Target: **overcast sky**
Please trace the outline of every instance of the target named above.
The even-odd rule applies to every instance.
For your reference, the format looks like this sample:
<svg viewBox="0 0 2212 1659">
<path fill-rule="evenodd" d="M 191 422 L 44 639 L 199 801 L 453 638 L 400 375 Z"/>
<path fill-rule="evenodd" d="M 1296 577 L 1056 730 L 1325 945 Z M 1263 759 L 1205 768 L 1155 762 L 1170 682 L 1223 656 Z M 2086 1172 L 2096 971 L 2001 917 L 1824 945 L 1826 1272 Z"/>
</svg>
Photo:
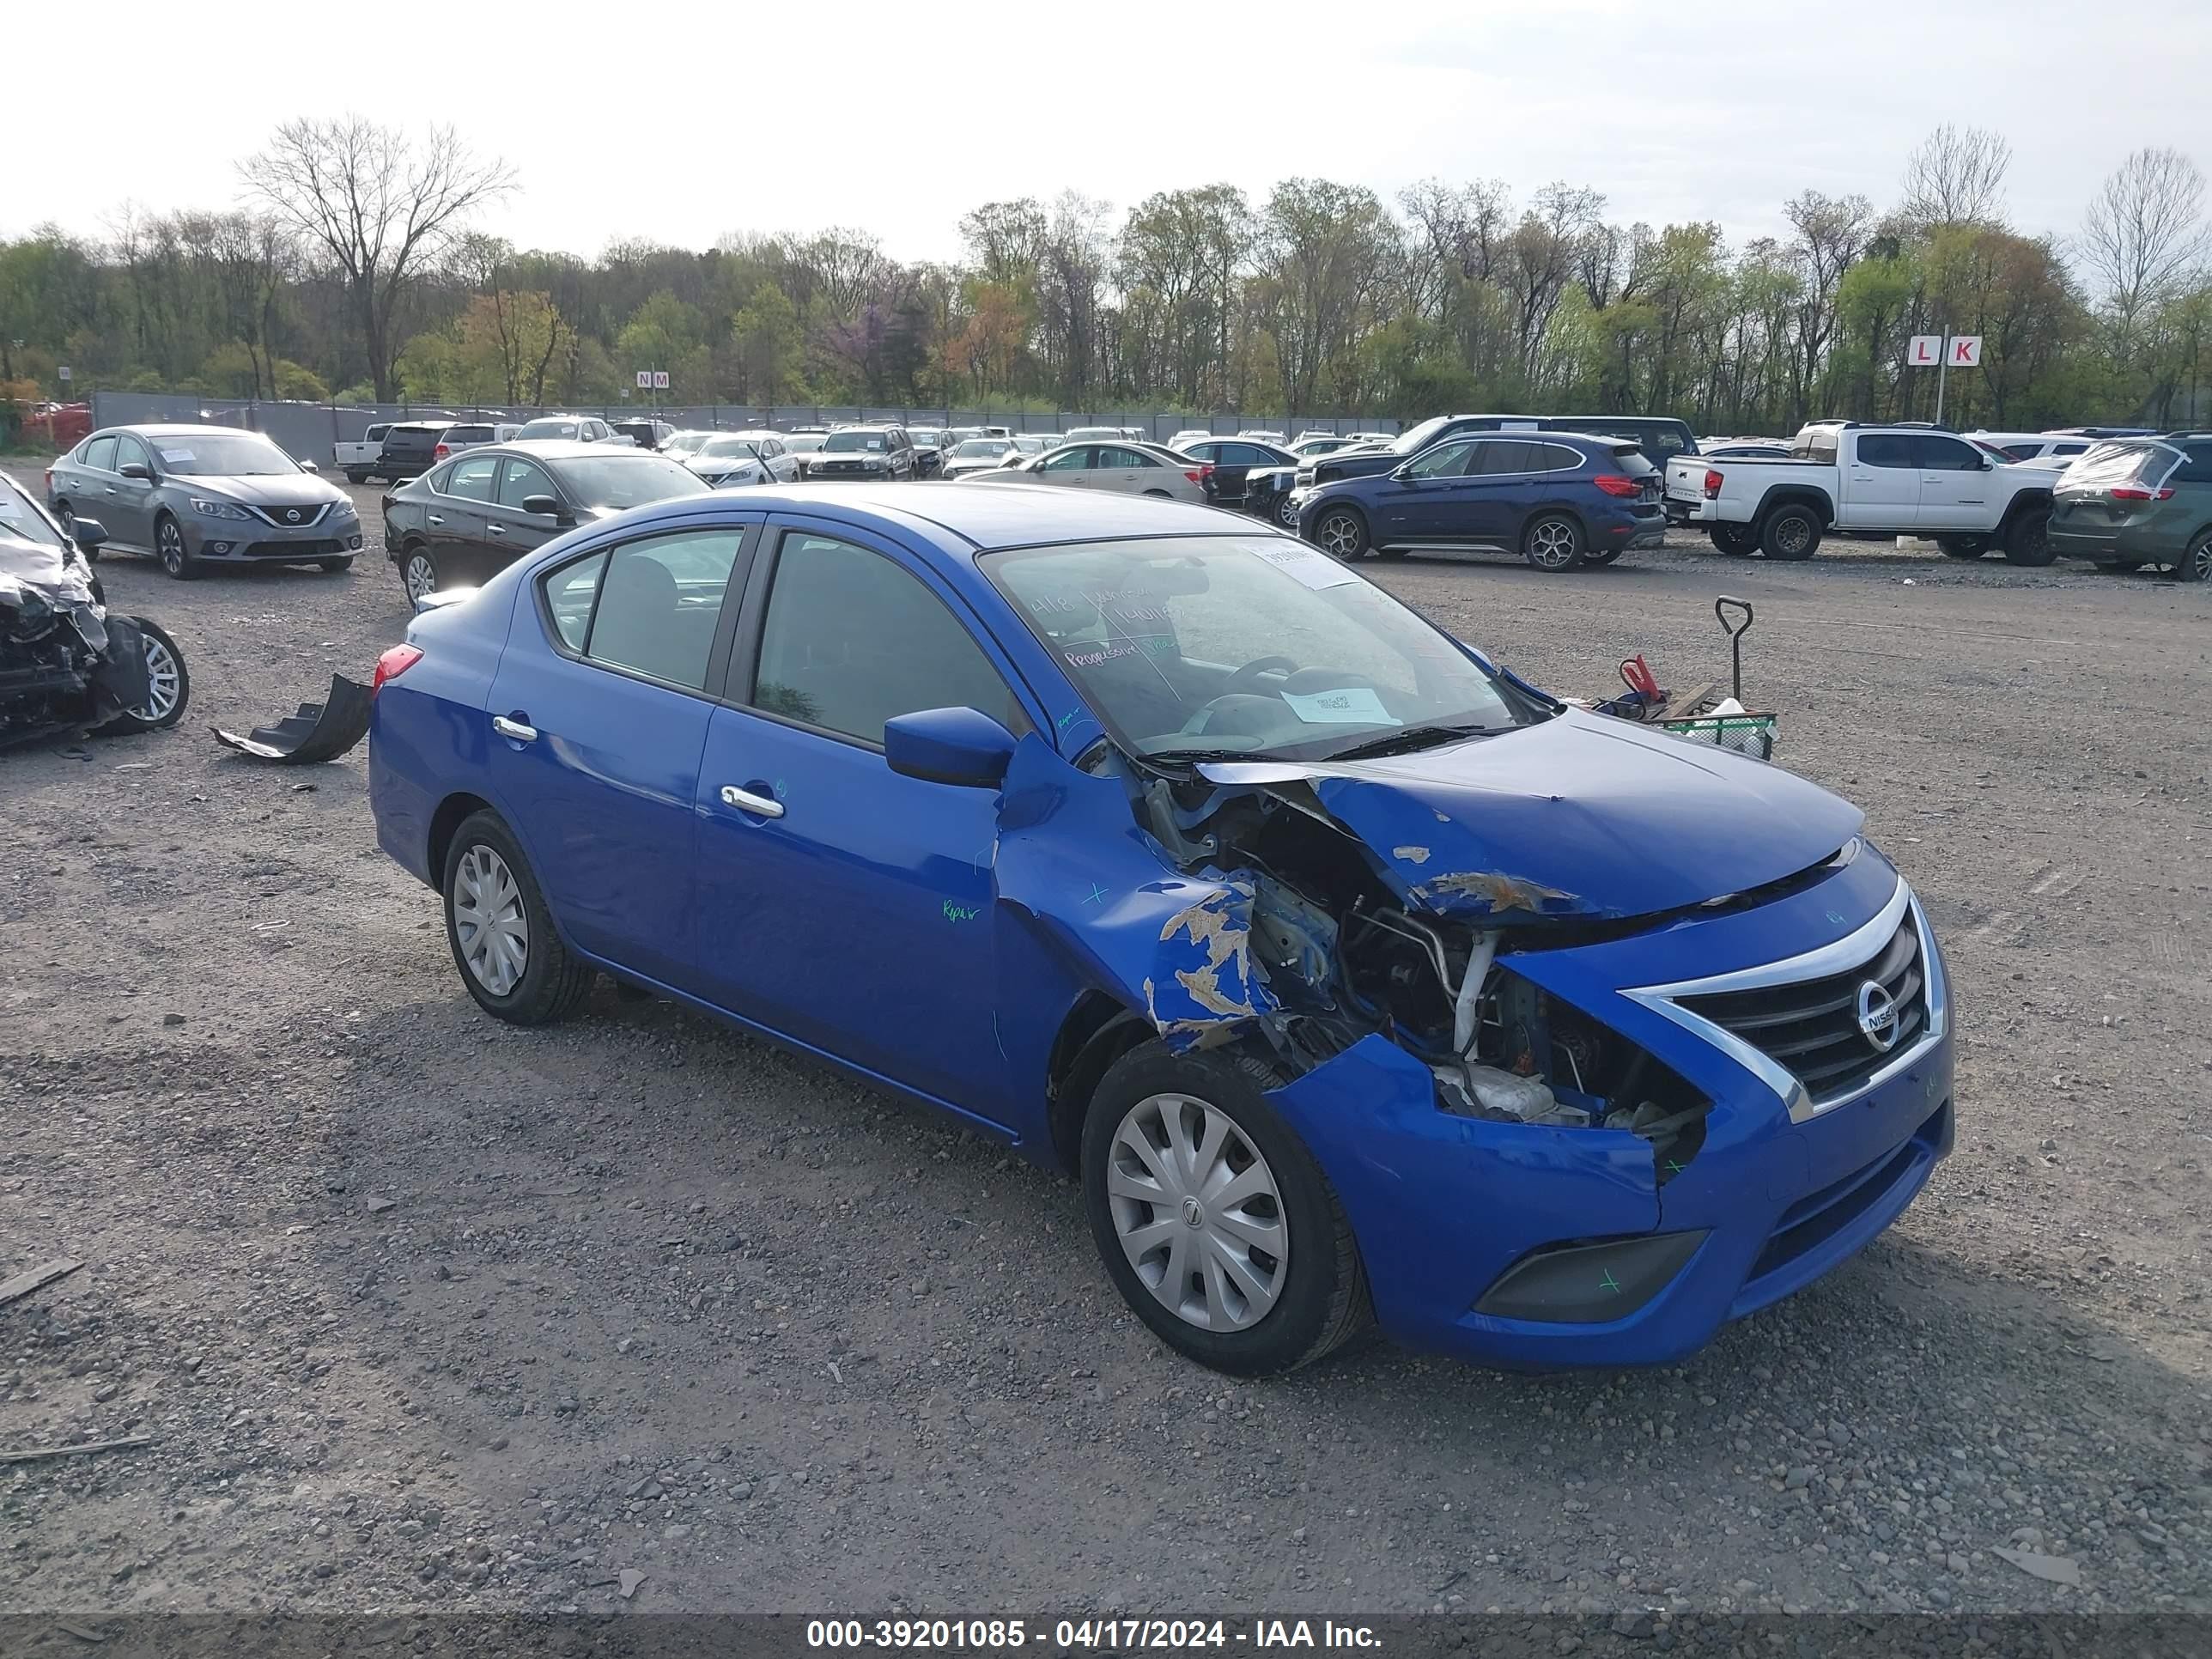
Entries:
<svg viewBox="0 0 2212 1659">
<path fill-rule="evenodd" d="M 230 204 L 239 196 L 235 166 L 285 116 L 354 111 L 413 128 L 452 123 L 471 146 L 509 161 L 520 186 L 483 223 L 520 244 L 593 254 L 615 238 L 706 246 L 727 232 L 863 227 L 903 259 L 955 258 L 959 215 L 982 201 L 1077 189 L 1124 209 L 1156 190 L 1227 180 L 1260 198 L 1275 179 L 1301 173 L 1369 185 L 1386 198 L 1420 178 L 1504 178 L 1521 198 L 1553 179 L 1599 188 L 1618 222 L 1717 219 L 1734 242 L 1780 230 L 1779 203 L 1806 186 L 1891 203 L 1907 151 L 1941 120 L 1995 127 L 2013 144 L 2008 210 L 2021 229 L 2071 233 L 2100 180 L 2137 146 L 2176 145 L 2212 173 L 2212 131 L 2202 94 L 2212 53 L 2212 5 L 2029 0 L 1665 4 L 1590 0 L 1476 3 L 1063 4 L 1061 0 L 638 5 L 600 0 L 404 8 L 254 3 L 68 6 L 27 0 L 4 34 L 21 118 L 0 192 L 0 234 L 52 220 L 88 234 L 126 198 L 155 209 Z"/>
</svg>

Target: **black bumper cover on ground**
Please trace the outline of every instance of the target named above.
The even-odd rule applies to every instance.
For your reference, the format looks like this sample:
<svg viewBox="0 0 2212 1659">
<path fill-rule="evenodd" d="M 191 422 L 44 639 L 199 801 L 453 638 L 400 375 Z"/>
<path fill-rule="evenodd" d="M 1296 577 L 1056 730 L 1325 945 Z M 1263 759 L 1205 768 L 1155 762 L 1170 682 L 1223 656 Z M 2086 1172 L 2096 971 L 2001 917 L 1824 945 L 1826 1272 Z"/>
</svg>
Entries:
<svg viewBox="0 0 2212 1659">
<path fill-rule="evenodd" d="M 325 702 L 302 702 L 295 714 L 270 726 L 256 727 L 248 737 L 216 728 L 213 734 L 224 744 L 252 757 L 282 764 L 302 764 L 331 760 L 349 751 L 366 736 L 370 719 L 371 690 L 343 677 L 334 675 Z"/>
</svg>

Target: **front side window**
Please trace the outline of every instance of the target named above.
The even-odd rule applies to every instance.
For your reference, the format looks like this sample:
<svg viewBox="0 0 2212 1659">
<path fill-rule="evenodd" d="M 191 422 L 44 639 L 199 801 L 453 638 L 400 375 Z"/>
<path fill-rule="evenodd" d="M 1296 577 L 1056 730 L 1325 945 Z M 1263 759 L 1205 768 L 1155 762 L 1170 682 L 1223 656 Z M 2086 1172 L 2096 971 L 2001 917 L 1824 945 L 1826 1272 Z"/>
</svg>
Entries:
<svg viewBox="0 0 2212 1659">
<path fill-rule="evenodd" d="M 444 474 L 444 482 L 435 486 L 441 493 L 465 499 L 489 502 L 493 499 L 495 481 L 500 465 L 497 458 L 465 458 L 450 465 Z"/>
<path fill-rule="evenodd" d="M 499 504 L 520 509 L 526 500 L 541 495 L 560 499 L 550 475 L 535 461 L 509 457 L 504 463 L 504 470 L 498 484 L 496 496 Z"/>
<path fill-rule="evenodd" d="M 1476 468 L 1470 465 L 1471 459 L 1480 451 L 1492 446 L 1462 442 L 1438 444 L 1424 452 L 1407 465 L 1407 476 L 1412 478 L 1423 479 L 1460 476 Z"/>
<path fill-rule="evenodd" d="M 1384 592 L 1317 550 L 1281 538 L 1232 537 L 1133 540 L 1011 550 L 986 556 L 980 563 L 1119 741 L 1135 753 L 1166 758 L 1228 755 L 1318 759 L 1415 726 L 1493 732 L 1529 719 L 1449 638 Z"/>
<path fill-rule="evenodd" d="M 598 583 L 580 653 L 590 660 L 635 672 L 687 690 L 703 690 L 721 610 L 744 532 L 735 528 L 688 531 L 623 544 L 611 550 Z M 562 604 L 550 586 L 547 592 L 558 623 Z"/>
<path fill-rule="evenodd" d="M 920 579 L 883 555 L 835 538 L 793 532 L 785 536 L 768 599 L 752 702 L 760 710 L 873 744 L 881 744 L 884 722 L 898 715 L 938 708 L 974 707 L 1019 732 L 1027 724 L 1008 686 L 964 625 Z"/>
<path fill-rule="evenodd" d="M 150 461 L 144 446 L 136 438 L 128 434 L 118 434 L 116 440 L 115 466 L 118 471 L 124 465 L 133 464 L 150 466 Z"/>
<path fill-rule="evenodd" d="M 1981 471 L 1982 453 L 1971 445 L 1952 438 L 1931 434 L 1922 434 L 1914 441 L 1917 463 L 1923 470 L 1963 472 Z"/>
</svg>

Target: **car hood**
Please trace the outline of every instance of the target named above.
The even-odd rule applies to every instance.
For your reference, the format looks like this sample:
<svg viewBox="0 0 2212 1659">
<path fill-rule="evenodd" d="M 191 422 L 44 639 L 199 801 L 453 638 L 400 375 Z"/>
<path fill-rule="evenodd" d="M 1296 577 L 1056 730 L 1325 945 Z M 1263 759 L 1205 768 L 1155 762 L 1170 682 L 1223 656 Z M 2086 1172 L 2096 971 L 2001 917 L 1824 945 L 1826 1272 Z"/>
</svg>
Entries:
<svg viewBox="0 0 2212 1659">
<path fill-rule="evenodd" d="M 1312 463 L 1317 486 L 1354 478 L 1387 474 L 1407 458 L 1400 456 L 1394 450 L 1339 452 Z"/>
<path fill-rule="evenodd" d="M 1772 765 L 1611 718 L 1571 710 L 1540 725 L 1407 755 L 1349 763 L 1218 763 L 1199 768 L 1210 782 L 1300 793 L 1365 845 L 1382 878 L 1411 907 L 1476 921 L 1611 920 L 1677 910 L 1778 881 L 1823 862 L 1850 840 L 1863 823 L 1859 810 L 1809 781 Z"/>
<path fill-rule="evenodd" d="M 163 481 L 197 495 L 225 499 L 243 504 L 268 507 L 317 506 L 348 499 L 341 489 L 313 475 L 302 473 L 235 477 L 173 475 Z"/>
</svg>

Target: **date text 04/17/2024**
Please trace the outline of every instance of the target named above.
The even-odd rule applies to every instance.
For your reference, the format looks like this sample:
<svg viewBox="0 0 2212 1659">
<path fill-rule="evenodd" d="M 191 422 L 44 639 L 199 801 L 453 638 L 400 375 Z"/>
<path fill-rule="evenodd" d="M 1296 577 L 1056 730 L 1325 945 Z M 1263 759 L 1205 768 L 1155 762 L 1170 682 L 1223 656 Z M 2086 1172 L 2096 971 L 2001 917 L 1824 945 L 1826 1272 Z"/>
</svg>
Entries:
<svg viewBox="0 0 2212 1659">
<path fill-rule="evenodd" d="M 1255 1649 L 1378 1649 L 1382 1640 L 1370 1626 L 1326 1620 L 1257 1620 L 1244 1626 L 1220 1620 L 1091 1618 L 1053 1621 L 1052 1646 L 1062 1651 L 1245 1648 Z M 805 1631 L 810 1649 L 874 1648 L 980 1651 L 1010 1650 L 1044 1644 L 1046 1625 L 1019 1619 L 834 1620 L 809 1620 Z"/>
</svg>

